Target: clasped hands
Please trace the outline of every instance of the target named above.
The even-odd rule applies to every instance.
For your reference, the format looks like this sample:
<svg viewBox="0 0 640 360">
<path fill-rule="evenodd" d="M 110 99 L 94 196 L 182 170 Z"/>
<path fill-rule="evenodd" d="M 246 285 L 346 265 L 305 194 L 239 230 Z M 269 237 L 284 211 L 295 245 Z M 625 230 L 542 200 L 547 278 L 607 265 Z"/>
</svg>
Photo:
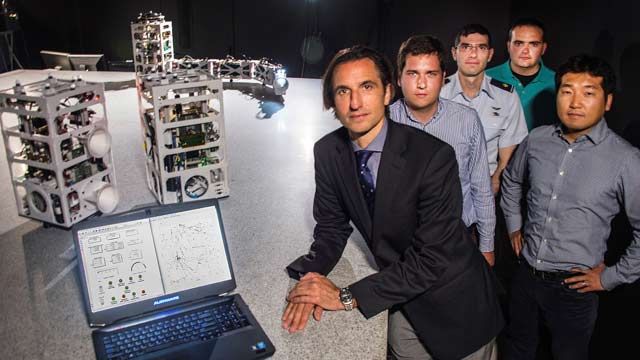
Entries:
<svg viewBox="0 0 640 360">
<path fill-rule="evenodd" d="M 332 311 L 339 310 L 344 310 L 344 306 L 340 300 L 340 289 L 330 280 L 324 276 L 314 272 L 310 272 L 303 276 L 287 296 L 288 303 L 282 318 L 282 327 L 292 333 L 299 331 L 304 329 L 312 312 L 315 321 L 320 321 L 324 310 Z"/>
</svg>

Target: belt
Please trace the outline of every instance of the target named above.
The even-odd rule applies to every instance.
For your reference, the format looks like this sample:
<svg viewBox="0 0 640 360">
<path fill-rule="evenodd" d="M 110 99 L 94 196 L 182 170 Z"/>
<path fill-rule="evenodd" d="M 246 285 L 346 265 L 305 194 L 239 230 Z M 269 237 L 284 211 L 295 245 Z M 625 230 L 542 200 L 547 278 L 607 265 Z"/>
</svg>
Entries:
<svg viewBox="0 0 640 360">
<path fill-rule="evenodd" d="M 530 265 L 529 265 L 527 261 L 522 259 L 522 262 L 530 273 L 535 277 L 539 279 L 545 280 L 556 281 L 561 281 L 565 279 L 570 277 L 580 275 L 571 272 L 565 271 L 543 271 L 536 269 Z"/>
</svg>

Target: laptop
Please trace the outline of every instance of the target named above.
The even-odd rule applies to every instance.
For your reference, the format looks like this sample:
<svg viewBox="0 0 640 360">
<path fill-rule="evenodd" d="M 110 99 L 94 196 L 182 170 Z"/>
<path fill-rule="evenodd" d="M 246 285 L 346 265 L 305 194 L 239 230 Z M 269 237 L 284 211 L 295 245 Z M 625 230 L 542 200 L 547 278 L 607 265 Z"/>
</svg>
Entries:
<svg viewBox="0 0 640 360">
<path fill-rule="evenodd" d="M 112 216 L 89 219 L 73 226 L 74 241 L 77 251 L 82 289 L 90 327 L 96 327 L 92 336 L 97 359 L 259 359 L 274 355 L 275 348 L 239 294 L 227 295 L 236 285 L 225 235 L 218 200 L 207 200 L 143 208 Z"/>
</svg>

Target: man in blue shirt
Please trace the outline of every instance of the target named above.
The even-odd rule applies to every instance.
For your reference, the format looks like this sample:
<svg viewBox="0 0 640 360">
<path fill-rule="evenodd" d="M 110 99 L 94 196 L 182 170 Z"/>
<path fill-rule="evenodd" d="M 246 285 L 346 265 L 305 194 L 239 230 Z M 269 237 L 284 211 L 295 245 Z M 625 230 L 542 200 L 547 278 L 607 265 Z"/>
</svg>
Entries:
<svg viewBox="0 0 640 360">
<path fill-rule="evenodd" d="M 498 193 L 502 172 L 507 165 L 516 147 L 526 136 L 528 132 L 523 111 L 518 95 L 513 92 L 513 86 L 485 75 L 486 65 L 491 59 L 494 52 L 489 31 L 483 26 L 479 24 L 468 24 L 461 28 L 457 34 L 451 51 L 458 68 L 457 72 L 447 77 L 440 93 L 441 97 L 470 107 L 477 111 L 484 130 L 487 147 L 488 160 L 493 192 Z"/>
<path fill-rule="evenodd" d="M 404 98 L 398 100 L 389 107 L 391 120 L 420 129 L 446 142 L 454 148 L 458 165 L 463 197 L 463 220 L 474 238 L 476 229 L 479 249 L 489 264 L 494 265 L 494 232 L 496 221 L 494 199 L 492 192 L 484 131 L 477 113 L 470 107 L 439 97 L 445 79 L 444 62 L 445 50 L 441 42 L 434 37 L 426 35 L 417 35 L 409 38 L 400 47 L 397 58 L 398 84 L 401 88 Z"/>
<path fill-rule="evenodd" d="M 451 51 L 458 68 L 457 72 L 447 77 L 440 96 L 470 107 L 477 111 L 484 130 L 487 147 L 488 160 L 493 192 L 498 195 L 502 173 L 517 146 L 526 136 L 528 132 L 524 114 L 519 98 L 513 86 L 486 75 L 486 67 L 494 53 L 490 31 L 480 24 L 469 24 L 462 27 L 456 35 Z M 497 211 L 494 246 L 495 270 L 503 285 L 510 283 L 510 279 L 516 260 L 512 255 L 501 212 Z"/>
<path fill-rule="evenodd" d="M 514 251 L 521 256 L 521 263 L 514 276 L 510 304 L 511 321 L 507 333 L 506 359 L 535 359 L 539 318 L 550 329 L 554 359 L 587 359 L 590 338 L 597 318 L 598 298 L 595 291 L 610 290 L 621 284 L 634 282 L 640 275 L 640 179 L 640 151 L 608 128 L 603 116 L 612 105 L 615 76 L 613 69 L 601 59 L 586 55 L 572 57 L 560 67 L 556 76 L 557 91 L 557 114 L 562 124 L 544 126 L 534 129 L 521 144 L 504 174 L 501 203 Z M 604 260 L 612 220 L 623 208 L 633 231 L 633 240 L 617 263 L 606 266 Z M 526 199 L 526 220 L 522 218 L 521 200 Z"/>
<path fill-rule="evenodd" d="M 539 20 L 528 18 L 522 18 L 513 23 L 508 33 L 507 48 L 510 58 L 505 63 L 487 70 L 486 75 L 512 85 L 519 95 L 524 112 L 528 129 L 530 130 L 540 125 L 553 124 L 557 118 L 555 112 L 555 73 L 542 63 L 542 58 L 547 48 L 547 44 L 544 39 L 545 31 L 544 26 Z"/>
</svg>

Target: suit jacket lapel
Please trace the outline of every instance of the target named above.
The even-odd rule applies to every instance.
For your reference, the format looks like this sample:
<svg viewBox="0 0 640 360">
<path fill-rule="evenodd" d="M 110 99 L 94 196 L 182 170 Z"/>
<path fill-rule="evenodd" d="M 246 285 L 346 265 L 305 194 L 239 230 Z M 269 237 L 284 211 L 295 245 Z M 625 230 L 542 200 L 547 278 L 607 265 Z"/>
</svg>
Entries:
<svg viewBox="0 0 640 360">
<path fill-rule="evenodd" d="M 351 208 L 355 209 L 355 216 L 354 223 L 362 224 L 365 232 L 364 236 L 367 240 L 371 239 L 371 231 L 372 223 L 367 208 L 366 202 L 362 193 L 356 172 L 356 167 L 354 153 L 345 128 L 344 135 L 345 142 L 336 145 L 336 160 L 339 171 L 338 177 L 340 178 L 347 194 L 348 199 L 351 203 Z"/>
<path fill-rule="evenodd" d="M 397 125 L 390 120 L 386 120 L 389 122 L 388 127 L 388 131 L 383 150 L 379 166 L 376 183 L 376 193 L 373 225 L 384 226 L 387 211 L 392 208 L 395 191 L 397 190 L 398 179 L 402 176 L 406 160 L 403 155 L 407 145 L 407 140 L 402 133 L 397 132 Z M 375 234 L 375 228 L 372 228 L 372 233 Z"/>
</svg>

